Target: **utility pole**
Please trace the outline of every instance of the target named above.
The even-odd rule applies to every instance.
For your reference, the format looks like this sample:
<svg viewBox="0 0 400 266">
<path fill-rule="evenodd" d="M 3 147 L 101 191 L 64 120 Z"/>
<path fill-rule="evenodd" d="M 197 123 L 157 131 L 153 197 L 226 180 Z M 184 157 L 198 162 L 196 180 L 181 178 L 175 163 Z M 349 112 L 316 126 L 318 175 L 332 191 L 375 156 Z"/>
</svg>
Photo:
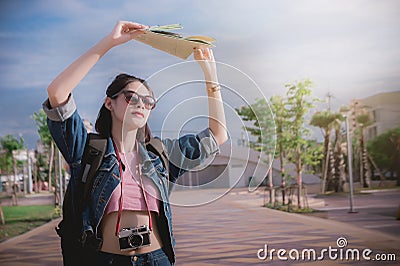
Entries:
<svg viewBox="0 0 400 266">
<path fill-rule="evenodd" d="M 331 98 L 333 98 L 333 93 L 332 95 L 329 91 L 327 94 L 328 102 L 328 111 L 330 114 L 331 110 Z"/>
</svg>

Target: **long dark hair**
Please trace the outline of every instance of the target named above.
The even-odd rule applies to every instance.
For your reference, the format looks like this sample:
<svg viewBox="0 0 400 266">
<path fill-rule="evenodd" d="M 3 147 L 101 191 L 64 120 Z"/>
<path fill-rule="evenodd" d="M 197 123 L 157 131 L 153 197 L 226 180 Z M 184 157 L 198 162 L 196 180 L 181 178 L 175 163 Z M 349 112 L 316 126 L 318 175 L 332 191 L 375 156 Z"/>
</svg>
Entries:
<svg viewBox="0 0 400 266">
<path fill-rule="evenodd" d="M 122 90 L 129 84 L 132 82 L 137 81 L 144 85 L 154 98 L 154 93 L 152 89 L 148 85 L 145 80 L 134 76 L 122 73 L 116 76 L 115 78 L 107 88 L 106 93 L 107 97 L 117 97 L 116 94 Z M 96 120 L 95 127 L 96 131 L 103 137 L 111 137 L 112 121 L 111 111 L 105 107 L 105 104 L 103 104 L 99 112 Z M 151 137 L 151 132 L 149 127 L 146 122 L 145 126 L 139 129 L 137 135 L 137 139 L 142 142 L 148 142 Z"/>
</svg>

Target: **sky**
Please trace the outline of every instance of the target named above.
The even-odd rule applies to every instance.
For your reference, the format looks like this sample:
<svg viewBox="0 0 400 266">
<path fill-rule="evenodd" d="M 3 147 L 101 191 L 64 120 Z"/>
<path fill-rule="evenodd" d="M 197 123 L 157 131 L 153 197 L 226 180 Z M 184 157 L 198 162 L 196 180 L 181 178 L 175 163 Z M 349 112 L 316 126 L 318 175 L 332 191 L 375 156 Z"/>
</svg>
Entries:
<svg viewBox="0 0 400 266">
<path fill-rule="evenodd" d="M 275 94 L 283 95 L 286 91 L 284 85 L 309 78 L 314 81 L 313 96 L 325 99 L 328 93 L 332 94 L 332 109 L 336 110 L 354 98 L 362 98 L 379 93 L 400 90 L 400 1 L 377 0 L 328 1 L 324 0 L 272 1 L 234 1 L 230 0 L 180 1 L 131 1 L 24 0 L 0 1 L 0 137 L 9 134 L 23 137 L 29 148 L 34 148 L 38 137 L 32 114 L 40 109 L 42 103 L 46 98 L 46 88 L 61 71 L 108 33 L 118 20 L 136 21 L 148 25 L 161 25 L 179 23 L 185 28 L 178 32 L 184 35 L 205 35 L 213 37 L 217 40 L 213 49 L 218 64 L 219 78 L 228 86 L 222 90 L 226 106 L 228 126 L 232 139 L 240 137 L 242 121 L 235 116 L 234 108 L 251 103 L 257 98 L 269 98 Z M 205 92 L 197 86 L 177 86 L 172 89 L 174 82 L 196 79 L 201 73 L 196 63 L 179 59 L 138 42 L 132 41 L 111 50 L 99 61 L 73 92 L 81 116 L 94 122 L 105 95 L 105 89 L 116 74 L 124 72 L 148 79 L 160 100 L 150 119 L 150 125 L 154 132 L 171 131 L 178 125 L 184 131 L 199 128 L 205 124 L 206 105 L 204 100 Z M 327 108 L 327 103 L 320 103 L 317 109 Z M 197 117 L 194 121 L 190 119 L 190 114 Z M 192 113 L 187 110 L 198 110 Z"/>
</svg>

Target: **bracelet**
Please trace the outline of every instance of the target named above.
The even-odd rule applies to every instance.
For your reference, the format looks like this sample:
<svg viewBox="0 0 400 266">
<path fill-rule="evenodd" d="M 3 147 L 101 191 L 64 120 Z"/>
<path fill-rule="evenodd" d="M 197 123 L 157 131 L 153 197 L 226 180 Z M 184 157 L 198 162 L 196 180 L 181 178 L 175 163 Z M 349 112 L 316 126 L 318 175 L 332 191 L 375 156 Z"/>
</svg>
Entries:
<svg viewBox="0 0 400 266">
<path fill-rule="evenodd" d="M 218 91 L 220 91 L 220 86 L 218 85 L 214 85 L 213 87 L 209 88 L 207 88 L 207 91 L 210 93 L 214 93 Z"/>
</svg>

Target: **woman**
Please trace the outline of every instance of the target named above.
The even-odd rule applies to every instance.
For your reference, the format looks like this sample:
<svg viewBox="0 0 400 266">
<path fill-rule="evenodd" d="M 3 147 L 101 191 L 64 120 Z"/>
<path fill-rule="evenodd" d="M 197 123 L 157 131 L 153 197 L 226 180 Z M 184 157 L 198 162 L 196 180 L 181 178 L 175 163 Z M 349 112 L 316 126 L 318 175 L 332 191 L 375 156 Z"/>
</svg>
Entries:
<svg viewBox="0 0 400 266">
<path fill-rule="evenodd" d="M 48 116 L 48 126 L 55 141 L 71 169 L 71 179 L 63 206 L 73 206 L 65 211 L 60 231 L 63 252 L 64 264 L 77 265 L 81 263 L 87 264 L 86 258 L 90 257 L 90 263 L 96 265 L 172 265 L 175 261 L 174 247 L 175 242 L 172 232 L 172 226 L 168 182 L 174 182 L 187 170 L 199 164 L 208 157 L 218 152 L 218 146 L 227 140 L 224 111 L 218 84 L 215 61 L 211 49 L 195 49 L 194 57 L 201 67 L 205 77 L 209 104 L 209 127 L 196 135 L 187 135 L 174 140 L 168 139 L 162 141 L 170 159 L 168 174 L 158 155 L 146 150 L 144 143 L 151 137 L 146 123 L 155 104 L 153 93 L 144 80 L 125 74 L 118 75 L 106 90 L 106 98 L 96 121 L 96 129 L 101 136 L 107 138 L 107 149 L 95 178 L 88 203 L 79 209 L 82 194 L 78 186 L 81 169 L 81 161 L 87 137 L 87 132 L 78 113 L 71 93 L 88 72 L 108 50 L 133 39 L 140 34 L 146 34 L 146 26 L 137 23 L 121 21 L 117 23 L 111 32 L 63 71 L 48 87 L 48 100 L 42 105 Z M 83 228 L 79 235 L 81 244 L 94 247 L 95 251 L 93 256 L 89 256 L 90 250 L 80 248 L 79 244 L 66 228 L 72 228 L 76 224 Z"/>
</svg>

